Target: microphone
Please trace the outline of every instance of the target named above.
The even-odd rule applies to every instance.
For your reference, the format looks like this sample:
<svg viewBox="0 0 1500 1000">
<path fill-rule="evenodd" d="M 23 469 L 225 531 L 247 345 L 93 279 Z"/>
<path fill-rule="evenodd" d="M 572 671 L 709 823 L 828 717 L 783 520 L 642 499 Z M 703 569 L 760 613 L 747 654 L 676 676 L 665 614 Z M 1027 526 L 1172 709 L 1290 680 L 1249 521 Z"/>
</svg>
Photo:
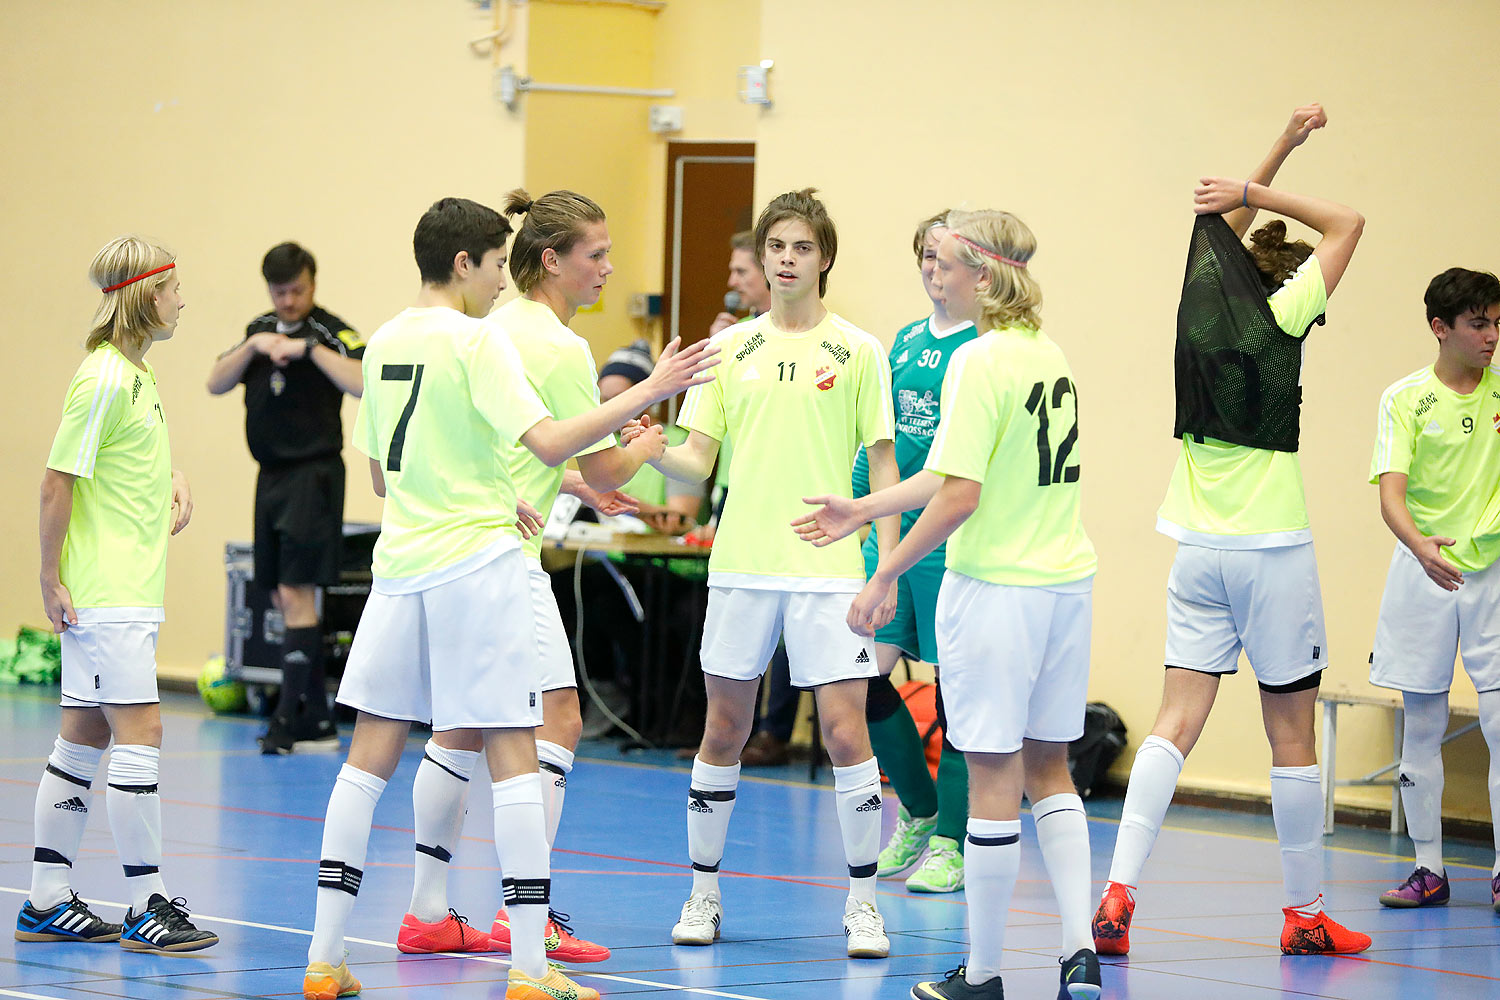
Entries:
<svg viewBox="0 0 1500 1000">
<path fill-rule="evenodd" d="M 736 291 L 730 290 L 724 296 L 723 303 L 726 312 L 733 313 L 738 313 L 742 305 L 742 296 Z"/>
</svg>

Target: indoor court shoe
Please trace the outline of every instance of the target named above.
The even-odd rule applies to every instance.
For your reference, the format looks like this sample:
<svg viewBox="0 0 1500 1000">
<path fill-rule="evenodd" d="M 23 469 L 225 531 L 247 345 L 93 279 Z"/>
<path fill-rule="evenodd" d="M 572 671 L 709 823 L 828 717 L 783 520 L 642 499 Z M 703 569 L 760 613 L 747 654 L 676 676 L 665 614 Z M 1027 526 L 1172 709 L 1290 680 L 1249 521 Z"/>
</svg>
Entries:
<svg viewBox="0 0 1500 1000">
<path fill-rule="evenodd" d="M 1449 879 L 1444 875 L 1437 875 L 1425 867 L 1417 867 L 1403 884 L 1381 894 L 1378 901 L 1385 907 L 1408 908 L 1448 904 L 1450 897 Z"/>
<path fill-rule="evenodd" d="M 292 755 L 296 741 L 289 725 L 273 717 L 265 734 L 259 737 L 258 742 L 262 755 Z"/>
<path fill-rule="evenodd" d="M 450 908 L 443 920 L 433 923 L 422 922 L 409 912 L 404 916 L 397 943 L 398 950 L 403 953 L 412 954 L 455 952 L 486 952 L 494 949 L 490 936 L 470 926 L 466 918 Z"/>
<path fill-rule="evenodd" d="M 1098 954 L 1125 955 L 1129 950 L 1129 931 L 1135 905 L 1135 901 L 1130 888 L 1120 883 L 1109 882 L 1092 921 L 1092 933 Z"/>
<path fill-rule="evenodd" d="M 1071 957 L 1065 960 L 1061 959 L 1060 987 L 1057 1000 L 1096 1000 L 1100 996 L 1101 988 L 1100 968 L 1096 953 L 1087 949 L 1080 949 Z"/>
<path fill-rule="evenodd" d="M 154 893 L 149 897 L 147 909 L 140 915 L 127 911 L 119 944 L 126 950 L 167 954 L 200 950 L 218 943 L 218 937 L 213 933 L 197 929 L 188 919 L 185 899 L 177 897 L 169 901 L 160 894 Z"/>
<path fill-rule="evenodd" d="M 900 874 L 915 865 L 921 857 L 937 824 L 937 817 L 914 818 L 904 806 L 898 806 L 897 823 L 889 841 L 877 858 L 877 877 L 888 877 Z"/>
<path fill-rule="evenodd" d="M 549 960 L 566 964 L 595 962 L 607 960 L 612 954 L 607 947 L 576 937 L 568 922 L 571 918 L 568 914 L 550 909 L 544 934 L 546 953 Z M 497 914 L 490 933 L 490 939 L 495 950 L 507 953 L 511 952 L 511 931 L 506 911 L 502 909 Z"/>
<path fill-rule="evenodd" d="M 1284 955 L 1353 954 L 1364 951 L 1371 945 L 1371 938 L 1367 935 L 1349 930 L 1331 919 L 1326 912 L 1320 912 L 1314 917 L 1306 917 L 1293 908 L 1282 908 L 1286 919 L 1280 941 L 1281 949 Z"/>
<path fill-rule="evenodd" d="M 1500 913 L 1500 873 L 1493 877 L 1491 882 L 1492 898 L 1492 908 L 1496 913 Z"/>
<path fill-rule="evenodd" d="M 331 1000 L 360 993 L 362 986 L 349 970 L 346 961 L 336 966 L 321 962 L 310 963 L 305 971 L 303 991 L 304 1000 Z"/>
<path fill-rule="evenodd" d="M 293 750 L 298 753 L 321 752 L 337 752 L 340 748 L 339 735 L 336 725 L 329 719 L 325 718 L 314 721 L 303 715 L 293 723 L 291 730 Z"/>
<path fill-rule="evenodd" d="M 71 899 L 46 910 L 38 910 L 28 901 L 24 901 L 17 920 L 15 940 L 25 942 L 114 942 L 120 939 L 123 928 L 121 924 L 108 923 L 95 915 L 75 893 L 71 893 Z"/>
<path fill-rule="evenodd" d="M 843 922 L 847 941 L 847 953 L 849 958 L 882 959 L 889 956 L 890 943 L 884 929 L 883 918 L 873 904 L 848 897 Z"/>
<path fill-rule="evenodd" d="M 961 966 L 949 972 L 946 979 L 940 982 L 922 982 L 911 989 L 911 996 L 917 1000 L 1003 1000 L 1004 996 L 1001 977 L 997 975 L 981 985 L 973 986 L 966 981 L 966 966 Z"/>
<path fill-rule="evenodd" d="M 672 940 L 675 945 L 688 945 L 699 946 L 710 945 L 719 937 L 723 914 L 720 894 L 716 891 L 691 894 L 683 906 L 680 919 L 672 929 Z"/>
<path fill-rule="evenodd" d="M 600 995 L 596 990 L 576 984 L 559 969 L 553 966 L 542 979 L 534 979 L 515 969 L 509 970 L 507 990 L 505 994 L 506 1000 L 599 1000 Z"/>
<path fill-rule="evenodd" d="M 928 855 L 921 865 L 906 881 L 908 891 L 928 893 L 948 893 L 957 891 L 964 887 L 964 857 L 956 840 L 940 836 L 932 836 L 928 843 Z"/>
</svg>

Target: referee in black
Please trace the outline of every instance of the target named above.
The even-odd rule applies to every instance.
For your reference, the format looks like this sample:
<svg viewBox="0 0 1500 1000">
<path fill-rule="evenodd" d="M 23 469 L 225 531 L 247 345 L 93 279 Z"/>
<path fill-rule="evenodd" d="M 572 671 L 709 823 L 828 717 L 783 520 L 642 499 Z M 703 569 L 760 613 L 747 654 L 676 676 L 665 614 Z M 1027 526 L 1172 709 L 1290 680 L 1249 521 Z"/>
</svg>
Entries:
<svg viewBox="0 0 1500 1000">
<path fill-rule="evenodd" d="M 361 396 L 363 341 L 347 323 L 314 303 L 316 264 L 311 253 L 289 241 L 271 248 L 261 266 L 274 309 L 249 322 L 242 342 L 218 357 L 206 385 L 212 395 L 224 394 L 240 383 L 245 385 L 246 435 L 251 454 L 259 464 L 254 513 L 254 577 L 267 590 L 285 622 L 280 698 L 269 727 L 259 743 L 264 754 L 288 754 L 298 750 L 338 750 L 338 734 L 328 712 L 322 633 L 317 613 L 317 587 L 336 583 L 339 578 L 345 482 L 341 409 L 343 393 Z"/>
</svg>

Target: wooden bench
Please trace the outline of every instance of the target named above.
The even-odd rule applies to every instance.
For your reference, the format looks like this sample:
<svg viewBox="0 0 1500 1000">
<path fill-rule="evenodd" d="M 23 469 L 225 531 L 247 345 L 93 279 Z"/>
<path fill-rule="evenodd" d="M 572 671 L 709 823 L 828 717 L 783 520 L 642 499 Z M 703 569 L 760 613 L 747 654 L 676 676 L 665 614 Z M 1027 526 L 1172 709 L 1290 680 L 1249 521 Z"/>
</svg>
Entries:
<svg viewBox="0 0 1500 1000">
<path fill-rule="evenodd" d="M 1323 739 L 1321 781 L 1324 800 L 1323 835 L 1331 835 L 1334 829 L 1335 790 L 1339 787 L 1370 786 L 1388 786 L 1392 788 L 1391 833 L 1404 833 L 1403 816 L 1398 773 L 1403 742 L 1404 711 L 1401 693 L 1370 686 L 1360 690 L 1333 687 L 1320 690 L 1318 701 L 1322 707 L 1322 731 Z M 1358 778 L 1336 779 L 1338 713 L 1340 706 L 1369 706 L 1391 710 L 1392 717 L 1393 761 Z M 1478 728 L 1477 708 L 1453 702 L 1450 697 L 1449 714 L 1471 720 L 1443 736 L 1442 745 Z"/>
</svg>

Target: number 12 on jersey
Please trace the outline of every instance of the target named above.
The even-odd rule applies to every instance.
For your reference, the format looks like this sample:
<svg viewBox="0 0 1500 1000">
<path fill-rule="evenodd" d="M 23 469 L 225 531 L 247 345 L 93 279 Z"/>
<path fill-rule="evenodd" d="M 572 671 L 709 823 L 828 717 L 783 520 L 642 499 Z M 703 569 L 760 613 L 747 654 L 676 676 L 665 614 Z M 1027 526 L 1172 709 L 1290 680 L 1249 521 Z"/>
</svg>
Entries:
<svg viewBox="0 0 1500 1000">
<path fill-rule="evenodd" d="M 1055 458 L 1052 453 L 1046 387 L 1042 381 L 1035 382 L 1025 405 L 1027 412 L 1035 415 L 1038 421 L 1037 446 L 1039 463 L 1038 486 L 1046 486 L 1062 483 L 1075 483 L 1080 479 L 1081 464 L 1067 465 L 1067 461 L 1078 439 L 1077 390 L 1065 376 L 1054 383 L 1051 394 L 1051 409 L 1061 409 L 1065 396 L 1073 396 L 1073 424 L 1058 446 Z"/>
</svg>

